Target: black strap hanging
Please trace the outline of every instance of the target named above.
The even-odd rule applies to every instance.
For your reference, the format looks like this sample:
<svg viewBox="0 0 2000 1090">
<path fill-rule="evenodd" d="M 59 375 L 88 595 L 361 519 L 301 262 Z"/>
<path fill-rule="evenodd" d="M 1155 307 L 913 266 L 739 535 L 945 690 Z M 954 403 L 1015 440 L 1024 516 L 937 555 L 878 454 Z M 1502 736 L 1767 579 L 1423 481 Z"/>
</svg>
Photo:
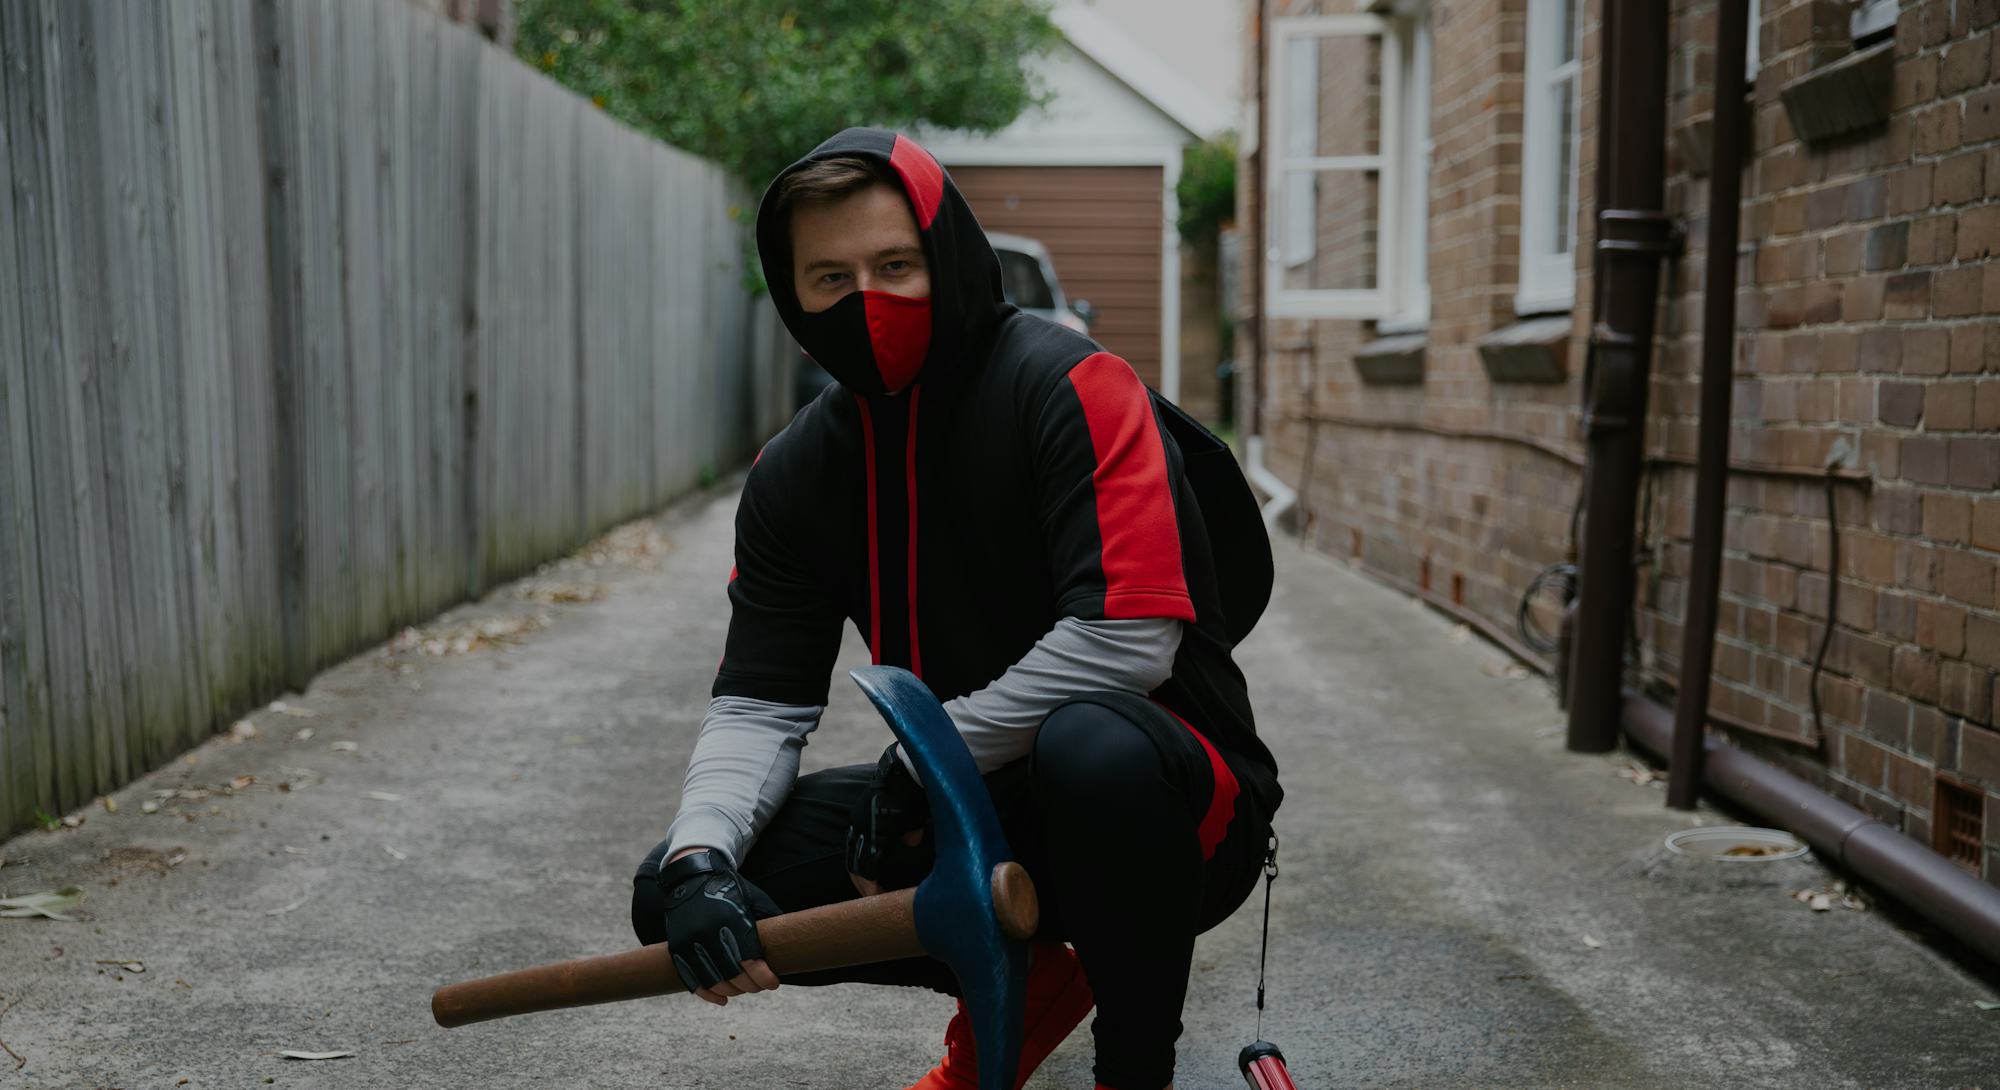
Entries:
<svg viewBox="0 0 2000 1090">
<path fill-rule="evenodd" d="M 1271 896 L 1272 887 L 1279 874 L 1278 857 L 1279 839 L 1274 831 L 1269 840 L 1263 868 L 1265 887 L 1262 935 L 1260 942 L 1260 962 L 1256 996 L 1257 1024 L 1257 1040 L 1264 1040 L 1261 1031 L 1261 1017 L 1265 1007 L 1266 986 L 1265 979 L 1268 948 Z"/>
<path fill-rule="evenodd" d="M 1272 886 L 1279 873 L 1277 858 L 1279 842 L 1275 832 L 1270 838 L 1264 863 L 1265 893 L 1264 917 L 1256 1001 L 1258 1039 L 1239 1053 L 1238 1066 L 1250 1090 L 1298 1090 L 1289 1075 L 1283 1054 L 1276 1045 L 1262 1038 L 1261 1019 L 1265 1004 L 1271 894 Z"/>
</svg>

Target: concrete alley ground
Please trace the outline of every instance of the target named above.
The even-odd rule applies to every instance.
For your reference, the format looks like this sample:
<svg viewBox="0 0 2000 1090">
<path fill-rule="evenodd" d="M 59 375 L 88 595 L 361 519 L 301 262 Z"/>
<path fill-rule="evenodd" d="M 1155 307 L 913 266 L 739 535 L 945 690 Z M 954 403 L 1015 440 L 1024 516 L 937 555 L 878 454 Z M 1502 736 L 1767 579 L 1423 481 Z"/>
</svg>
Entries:
<svg viewBox="0 0 2000 1090">
<path fill-rule="evenodd" d="M 935 1062 L 951 1000 L 926 993 L 863 987 L 786 989 L 716 1010 L 681 996 L 441 1030 L 430 1021 L 431 990 L 472 976 L 630 946 L 629 877 L 668 823 L 723 639 L 733 493 L 725 489 L 614 535 L 607 544 L 351 661 L 171 765 L 75 815 L 81 824 L 0 844 L 0 897 L 71 885 L 85 889 L 84 922 L 0 918 L 0 1043 L 0 1087 L 403 1087 L 900 1088 Z M 1670 856 L 1661 838 L 1689 824 L 1619 756 L 1568 755 L 1546 684 L 1508 671 L 1502 654 L 1341 564 L 1279 542 L 1279 593 L 1240 657 L 1286 786 L 1264 1035 L 1284 1047 L 1300 1088 L 2000 1088 L 2000 1012 L 1979 1009 L 1994 989 L 1875 910 L 1814 911 L 1791 895 L 1837 880 L 1812 861 L 1726 865 Z M 1180 1090 L 1240 1087 L 1233 1057 L 1252 1038 L 1259 899 L 1201 941 L 1181 1052 Z M 873 760 L 888 733 L 842 673 L 806 767 Z M 1029 1086 L 1089 1090 L 1090 1038 L 1079 1030 Z M 320 1061 L 283 1058 L 282 1050 L 354 1053 Z"/>
</svg>

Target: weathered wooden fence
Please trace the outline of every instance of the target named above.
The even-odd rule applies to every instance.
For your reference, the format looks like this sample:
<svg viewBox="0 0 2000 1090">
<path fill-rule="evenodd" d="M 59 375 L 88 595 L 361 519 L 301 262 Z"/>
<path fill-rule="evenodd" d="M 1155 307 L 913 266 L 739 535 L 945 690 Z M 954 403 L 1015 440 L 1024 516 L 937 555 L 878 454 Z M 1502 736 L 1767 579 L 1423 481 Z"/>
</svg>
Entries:
<svg viewBox="0 0 2000 1090">
<path fill-rule="evenodd" d="M 0 361 L 0 834 L 118 786 L 342 657 L 695 486 L 705 471 L 734 464 L 783 420 L 788 352 L 775 316 L 743 289 L 742 188 L 713 165 L 630 132 L 472 34 L 389 0 L 5 0 L 0 11 Z"/>
</svg>

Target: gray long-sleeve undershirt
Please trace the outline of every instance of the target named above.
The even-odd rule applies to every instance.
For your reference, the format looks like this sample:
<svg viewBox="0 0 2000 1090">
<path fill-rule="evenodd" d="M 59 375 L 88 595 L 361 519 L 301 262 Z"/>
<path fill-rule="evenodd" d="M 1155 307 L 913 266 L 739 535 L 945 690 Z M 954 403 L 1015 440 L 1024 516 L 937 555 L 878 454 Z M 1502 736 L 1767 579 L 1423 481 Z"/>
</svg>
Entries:
<svg viewBox="0 0 2000 1090">
<path fill-rule="evenodd" d="M 944 704 L 982 774 L 1030 753 L 1041 721 L 1061 702 L 1080 693 L 1096 691 L 1150 692 L 1169 679 L 1182 635 L 1182 622 L 1168 618 L 1093 620 L 1063 618 L 1023 658 L 987 687 Z M 669 855 L 697 845 L 719 851 L 738 863 L 789 793 L 798 775 L 800 753 L 824 710 L 821 706 L 792 705 L 735 696 L 714 697 L 702 724 L 684 781 L 680 811 L 669 829 Z"/>
</svg>

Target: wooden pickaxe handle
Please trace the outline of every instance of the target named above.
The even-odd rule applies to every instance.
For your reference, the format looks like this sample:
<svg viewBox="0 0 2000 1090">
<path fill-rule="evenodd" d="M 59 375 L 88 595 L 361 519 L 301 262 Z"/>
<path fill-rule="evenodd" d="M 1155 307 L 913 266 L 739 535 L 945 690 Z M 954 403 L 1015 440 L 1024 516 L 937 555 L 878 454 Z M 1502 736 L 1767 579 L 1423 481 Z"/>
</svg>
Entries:
<svg viewBox="0 0 2000 1090">
<path fill-rule="evenodd" d="M 554 963 L 440 987 L 433 995 L 434 1020 L 448 1028 L 507 1016 L 685 992 L 665 943 L 618 953 Z M 916 889 L 906 889 L 764 919 L 756 925 L 767 963 L 779 976 L 925 955 L 917 936 L 914 908 Z M 991 884 L 994 908 L 1003 930 L 1016 939 L 1028 939 L 1039 924 L 1038 904 L 1031 880 L 1017 863 L 1003 862 L 994 868 Z"/>
</svg>

